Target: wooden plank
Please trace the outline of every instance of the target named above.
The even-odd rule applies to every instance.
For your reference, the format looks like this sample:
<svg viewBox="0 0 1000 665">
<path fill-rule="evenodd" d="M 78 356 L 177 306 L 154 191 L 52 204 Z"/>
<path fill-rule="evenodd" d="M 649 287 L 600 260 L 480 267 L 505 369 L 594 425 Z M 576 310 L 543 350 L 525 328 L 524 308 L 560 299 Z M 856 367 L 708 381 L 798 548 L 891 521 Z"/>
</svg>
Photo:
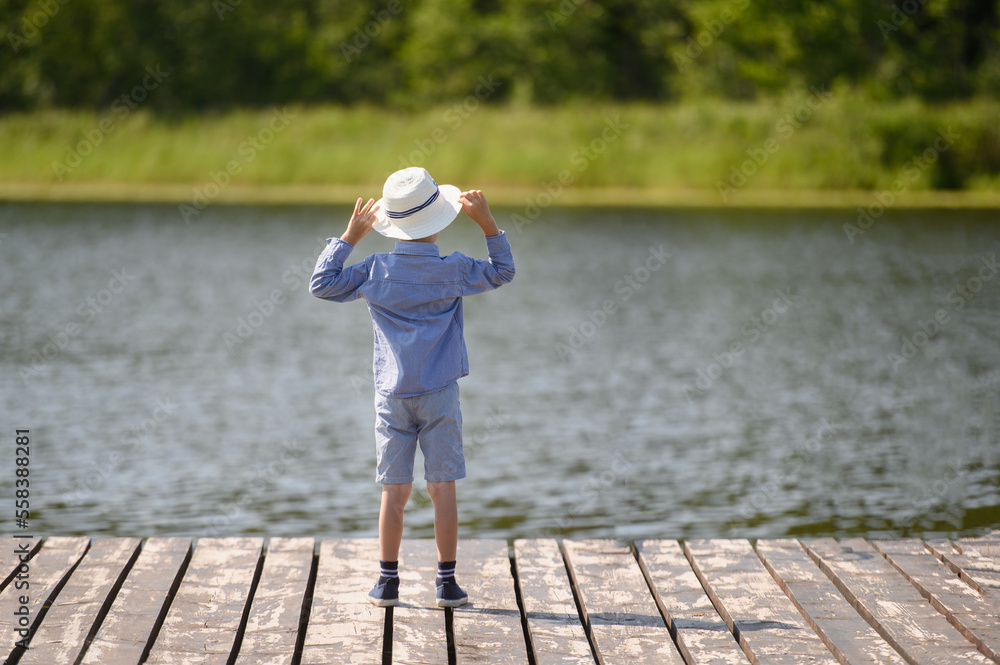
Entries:
<svg viewBox="0 0 1000 665">
<path fill-rule="evenodd" d="M 963 540 L 956 543 L 956 549 L 970 561 L 975 561 L 975 567 L 979 569 L 981 577 L 990 582 L 990 587 L 996 587 L 1000 581 L 1000 550 L 996 547 Z"/>
<path fill-rule="evenodd" d="M 190 554 L 191 540 L 186 538 L 150 538 L 146 542 L 121 587 L 99 630 L 83 656 L 82 665 L 138 665 L 155 635 L 170 599 L 172 590 L 179 581 L 179 576 Z"/>
<path fill-rule="evenodd" d="M 955 542 L 956 548 L 963 554 L 971 550 L 979 556 L 995 559 L 1000 559 L 1000 537 L 989 535 L 990 536 L 971 538 L 962 538 Z"/>
<path fill-rule="evenodd" d="M 356 539 L 336 538 L 322 540 L 312 601 L 301 661 L 303 665 L 325 665 L 330 663 L 357 664 L 365 663 L 378 664 L 382 662 L 383 638 L 386 610 L 369 604 L 366 597 L 377 578 L 379 555 L 377 539 Z"/>
<path fill-rule="evenodd" d="M 563 541 L 567 562 L 578 596 L 585 623 L 588 627 L 598 660 L 602 665 L 660 663 L 683 665 L 683 660 L 672 639 L 632 551 L 609 540 Z"/>
<path fill-rule="evenodd" d="M 970 548 L 968 555 L 960 553 L 950 543 L 934 542 L 929 542 L 925 544 L 933 554 L 947 565 L 967 583 L 981 593 L 1000 594 L 1000 562 L 983 557 Z"/>
<path fill-rule="evenodd" d="M 1000 663 L 1000 601 L 990 596 L 984 596 L 963 581 L 925 549 L 922 541 L 913 539 L 900 541 L 878 541 L 871 543 L 945 618 L 983 653 L 995 662 Z"/>
<path fill-rule="evenodd" d="M 925 540 L 925 547 L 934 554 L 936 550 L 940 550 L 943 552 L 958 552 L 953 546 L 951 540 L 941 539 Z M 940 559 L 940 555 L 936 554 L 935 555 Z"/>
<path fill-rule="evenodd" d="M 139 538 L 110 538 L 95 540 L 60 592 L 31 641 L 30 648 L 19 662 L 23 665 L 62 663 L 74 663 L 83 651 L 86 639 L 94 632 L 114 599 L 113 595 L 123 580 L 127 568 L 137 556 L 141 542 Z"/>
<path fill-rule="evenodd" d="M 0 592 L 6 588 L 18 571 L 23 559 L 28 560 L 38 552 L 42 545 L 42 538 L 21 538 L 16 535 L 11 538 L 11 545 L 0 551 Z"/>
<path fill-rule="evenodd" d="M 553 539 L 515 540 L 515 563 L 534 661 L 538 665 L 593 665 L 594 659 L 574 598 L 570 581 L 558 543 Z"/>
<path fill-rule="evenodd" d="M 444 609 L 436 607 L 436 585 L 437 555 L 434 540 L 403 540 L 400 555 L 400 605 L 394 608 L 392 628 L 392 663 L 411 665 L 440 665 L 449 661 Z M 369 586 L 376 580 L 372 576 Z"/>
<path fill-rule="evenodd" d="M 838 543 L 831 538 L 802 541 L 807 550 L 824 572 L 872 627 L 911 663 L 987 663 L 991 662 L 961 635 L 877 552 L 864 539 L 851 539 Z"/>
<path fill-rule="evenodd" d="M 149 665 L 210 665 L 227 663 L 234 648 L 261 556 L 263 545 L 263 538 L 202 538 L 198 542 L 186 571 L 148 658 Z"/>
<path fill-rule="evenodd" d="M 522 628 L 520 612 L 517 605 L 508 543 L 501 540 L 463 540 L 458 543 L 456 581 L 470 596 L 467 604 L 454 609 L 453 626 L 456 659 L 458 663 L 492 663 L 518 665 L 528 665 L 527 650 Z"/>
<path fill-rule="evenodd" d="M 902 663 L 903 657 L 883 640 L 827 578 L 796 540 L 790 539 L 759 540 L 756 545 L 756 551 L 767 569 L 809 624 L 841 663 L 881 665 L 891 662 Z"/>
<path fill-rule="evenodd" d="M 28 561 L 28 571 L 22 570 L 0 595 L 0 637 L 3 641 L 0 650 L 5 656 L 14 650 L 16 642 L 21 641 L 24 635 L 17 630 L 26 630 L 32 633 L 39 627 L 43 608 L 48 606 L 60 585 L 83 556 L 89 546 L 89 537 L 50 537 L 45 540 L 40 550 Z M 20 598 L 27 595 L 28 626 L 20 625 L 18 616 L 13 613 L 21 608 Z M 16 588 L 19 584 L 23 587 L 26 582 L 27 588 Z"/>
<path fill-rule="evenodd" d="M 303 604 L 313 566 L 315 542 L 313 538 L 272 538 L 269 542 L 260 579 L 255 593 L 236 665 L 292 665 L 303 612 Z"/>
<path fill-rule="evenodd" d="M 794 663 L 810 663 L 834 665 L 837 661 L 817 634 L 793 606 L 759 559 L 747 540 L 693 540 L 685 543 L 684 551 L 711 599 L 733 633 L 750 661 L 755 665 Z"/>
<path fill-rule="evenodd" d="M 707 595 L 677 541 L 669 540 L 650 540 L 637 544 L 640 564 L 653 587 L 661 613 L 665 616 L 680 651 L 689 665 L 744 665 L 749 662 L 733 635 Z"/>
</svg>

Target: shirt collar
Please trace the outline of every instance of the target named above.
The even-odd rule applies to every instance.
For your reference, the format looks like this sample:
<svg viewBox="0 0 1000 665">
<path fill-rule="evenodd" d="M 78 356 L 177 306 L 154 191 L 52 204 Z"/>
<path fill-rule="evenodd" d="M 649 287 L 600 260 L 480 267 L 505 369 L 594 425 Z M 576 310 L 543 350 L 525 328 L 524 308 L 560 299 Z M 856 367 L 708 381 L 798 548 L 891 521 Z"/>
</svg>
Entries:
<svg viewBox="0 0 1000 665">
<path fill-rule="evenodd" d="M 439 250 L 437 245 L 433 243 L 411 241 L 397 240 L 393 254 L 418 255 L 439 256 Z"/>
</svg>

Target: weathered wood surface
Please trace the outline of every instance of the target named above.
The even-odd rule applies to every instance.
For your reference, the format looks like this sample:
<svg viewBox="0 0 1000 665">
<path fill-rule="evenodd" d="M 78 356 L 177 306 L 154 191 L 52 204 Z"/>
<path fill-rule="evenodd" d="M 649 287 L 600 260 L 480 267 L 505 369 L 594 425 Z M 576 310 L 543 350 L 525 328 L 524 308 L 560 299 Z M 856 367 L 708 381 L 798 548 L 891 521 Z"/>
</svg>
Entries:
<svg viewBox="0 0 1000 665">
<path fill-rule="evenodd" d="M 97 634 L 84 655 L 82 665 L 139 665 L 157 634 L 161 622 L 191 551 L 191 540 L 186 538 L 149 538 L 131 568 Z"/>
<path fill-rule="evenodd" d="M 382 662 L 383 634 L 385 611 L 370 604 L 365 597 L 377 579 L 379 554 L 377 539 L 324 539 L 321 543 L 315 583 L 302 657 L 301 665 L 321 665 L 329 663 L 360 664 L 367 663 L 378 664 Z"/>
<path fill-rule="evenodd" d="M 183 579 L 171 604 L 159 635 L 146 662 L 151 665 L 226 665 L 234 648 L 260 560 L 263 544 L 262 538 L 203 538 L 198 541 Z"/>
<path fill-rule="evenodd" d="M 16 575 L 0 596 L 0 638 L 4 647 L 9 651 L 13 651 L 16 642 L 22 640 L 22 635 L 15 631 L 25 628 L 33 633 L 41 623 L 43 609 L 52 599 L 58 587 L 83 556 L 89 545 L 89 539 L 84 537 L 54 537 L 46 540 L 42 546 L 28 562 L 28 570 L 20 580 Z M 21 610 L 21 596 L 27 596 L 29 626 L 18 625 L 18 616 L 14 613 Z M 20 582 L 28 582 L 28 588 L 18 588 Z"/>
<path fill-rule="evenodd" d="M 564 541 L 566 559 L 579 600 L 584 623 L 588 627 L 599 662 L 605 665 L 638 665 L 650 663 L 683 665 L 683 660 L 652 597 L 644 576 L 630 548 L 608 540 L 589 540 L 585 541 Z"/>
<path fill-rule="evenodd" d="M 44 621 L 32 638 L 29 649 L 19 661 L 21 665 L 51 665 L 55 663 L 75 663 L 83 651 L 85 642 L 109 608 L 115 590 L 124 579 L 125 572 L 138 554 L 141 541 L 137 538 L 95 539 L 49 609 Z"/>
<path fill-rule="evenodd" d="M 235 665 L 292 665 L 299 633 L 305 597 L 313 565 L 315 542 L 310 538 L 274 538 L 269 541 L 265 560 L 260 579 L 254 595 L 239 655 Z"/>
<path fill-rule="evenodd" d="M 438 665 L 449 662 L 444 610 L 436 606 L 436 590 L 437 552 L 433 540 L 404 541 L 400 553 L 400 604 L 393 609 L 392 662 L 402 665 Z M 369 587 L 374 583 L 377 575 L 372 575 Z M 377 557 L 372 571 L 377 572 Z"/>
<path fill-rule="evenodd" d="M 988 535 L 988 536 L 976 538 L 960 538 L 955 543 L 955 547 L 961 552 L 972 551 L 981 557 L 991 558 L 995 560 L 1000 559 L 1000 536 L 994 535 Z"/>
<path fill-rule="evenodd" d="M 991 560 L 968 548 L 967 553 L 962 553 L 949 542 L 933 541 L 924 544 L 930 551 L 964 581 L 981 593 L 991 592 L 1000 595 L 1000 560 Z"/>
<path fill-rule="evenodd" d="M 594 659 L 588 640 L 582 625 L 561 551 L 555 539 L 538 540 L 516 540 L 514 544 L 515 554 L 514 558 L 534 661 L 538 665 L 593 665 Z"/>
<path fill-rule="evenodd" d="M 989 586 L 995 589 L 1000 589 L 1000 547 L 987 540 L 960 539 L 955 545 L 963 560 L 973 569 L 970 574 L 981 580 L 984 585 Z"/>
<path fill-rule="evenodd" d="M 685 552 L 713 602 L 738 640 L 746 655 L 754 665 L 794 663 L 810 663 L 826 665 L 834 665 L 838 662 L 816 633 L 796 610 L 763 565 L 747 540 L 694 540 L 685 543 Z"/>
<path fill-rule="evenodd" d="M 26 559 L 34 555 L 42 545 L 42 539 L 37 537 L 25 538 L 16 535 L 10 539 L 10 545 L 0 550 L 0 592 L 10 583 L 20 567 L 22 556 Z"/>
<path fill-rule="evenodd" d="M 885 665 L 890 662 L 903 663 L 903 657 L 883 640 L 827 578 L 796 540 L 781 539 L 777 540 L 759 540 L 756 545 L 756 551 L 768 570 L 805 619 L 821 638 L 833 654 L 843 663 L 850 664 Z"/>
<path fill-rule="evenodd" d="M 1000 592 L 1000 544 L 988 539 L 982 539 L 979 545 L 964 539 L 957 542 L 956 547 L 967 562 L 976 568 L 974 574 L 983 581 L 983 585 L 991 588 L 996 591 Z"/>
<path fill-rule="evenodd" d="M 458 663 L 494 663 L 498 665 L 527 665 L 528 661 L 520 613 L 517 605 L 508 543 L 501 540 L 466 540 L 458 543 L 456 579 L 471 598 L 468 603 L 453 610 L 453 625 L 456 659 Z"/>
<path fill-rule="evenodd" d="M 692 665 L 746 665 L 749 661 L 705 591 L 677 541 L 656 540 L 643 542 L 637 545 L 639 560 L 653 586 L 659 606 L 675 636 L 678 647 L 687 662 Z"/>
<path fill-rule="evenodd" d="M 1000 602 L 991 595 L 985 595 L 970 586 L 932 555 L 919 540 L 877 541 L 871 543 L 917 590 L 936 609 L 957 629 L 984 654 L 1000 664 Z"/>
<path fill-rule="evenodd" d="M 990 662 L 939 613 L 876 551 L 863 539 L 849 539 L 839 543 L 830 538 L 804 541 L 806 548 L 828 576 L 875 630 L 911 663 L 971 663 L 982 664 Z"/>
<path fill-rule="evenodd" d="M 296 665 L 409 663 L 668 664 L 763 665 L 793 663 L 933 664 L 1000 663 L 1000 537 L 996 534 L 953 541 L 761 540 L 753 548 L 746 540 L 646 541 L 631 547 L 604 540 L 518 540 L 511 551 L 505 540 L 462 541 L 459 546 L 458 581 L 470 594 L 470 604 L 452 611 L 435 606 L 436 549 L 432 540 L 405 540 L 401 551 L 401 604 L 393 609 L 375 608 L 365 598 L 378 574 L 377 540 L 338 538 L 319 541 L 304 538 L 254 538 L 205 538 L 194 547 L 190 538 L 100 539 L 54 537 L 33 543 L 26 567 L 31 579 L 28 594 L 16 588 L 14 548 L 0 558 L 0 569 L 9 568 L 0 595 L 0 630 L 8 637 L 0 656 L 15 664 L 89 665 Z M 27 649 L 15 646 L 20 595 L 27 595 L 31 639 Z"/>
</svg>

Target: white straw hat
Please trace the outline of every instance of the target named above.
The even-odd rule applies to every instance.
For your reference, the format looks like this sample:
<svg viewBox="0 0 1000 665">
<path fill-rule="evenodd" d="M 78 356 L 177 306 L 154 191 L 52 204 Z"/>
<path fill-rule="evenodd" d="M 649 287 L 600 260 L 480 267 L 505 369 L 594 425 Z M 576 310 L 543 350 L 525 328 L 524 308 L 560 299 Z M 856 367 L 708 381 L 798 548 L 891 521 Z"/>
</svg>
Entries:
<svg viewBox="0 0 1000 665">
<path fill-rule="evenodd" d="M 383 190 L 383 197 L 377 202 L 376 223 L 372 226 L 378 233 L 391 238 L 410 240 L 421 239 L 441 231 L 453 221 L 462 207 L 458 199 L 462 191 L 451 185 L 437 185 L 425 168 L 411 167 L 393 173 L 386 181 Z"/>
</svg>

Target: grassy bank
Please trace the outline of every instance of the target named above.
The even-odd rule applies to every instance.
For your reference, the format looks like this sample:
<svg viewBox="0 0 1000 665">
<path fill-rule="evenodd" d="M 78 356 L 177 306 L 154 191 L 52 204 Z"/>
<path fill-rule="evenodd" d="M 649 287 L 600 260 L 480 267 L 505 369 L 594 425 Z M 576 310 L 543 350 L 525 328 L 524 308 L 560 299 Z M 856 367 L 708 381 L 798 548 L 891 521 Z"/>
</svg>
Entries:
<svg viewBox="0 0 1000 665">
<path fill-rule="evenodd" d="M 879 106 L 850 95 L 825 96 L 806 93 L 752 103 L 692 102 L 666 106 L 631 105 L 543 108 L 478 106 L 477 100 L 411 114 L 368 108 L 319 107 L 233 111 L 225 114 L 164 118 L 122 107 L 101 112 L 50 111 L 0 116 L 0 199 L 191 200 L 197 191 L 225 201 L 345 201 L 357 195 L 376 196 L 387 173 L 407 165 L 425 165 L 439 181 L 492 189 L 497 200 L 515 204 L 548 190 L 559 203 L 632 203 L 654 205 L 853 205 L 871 201 L 871 192 L 895 188 L 898 206 L 1000 206 L 1000 101 L 980 100 L 936 108 L 912 101 Z"/>
</svg>

